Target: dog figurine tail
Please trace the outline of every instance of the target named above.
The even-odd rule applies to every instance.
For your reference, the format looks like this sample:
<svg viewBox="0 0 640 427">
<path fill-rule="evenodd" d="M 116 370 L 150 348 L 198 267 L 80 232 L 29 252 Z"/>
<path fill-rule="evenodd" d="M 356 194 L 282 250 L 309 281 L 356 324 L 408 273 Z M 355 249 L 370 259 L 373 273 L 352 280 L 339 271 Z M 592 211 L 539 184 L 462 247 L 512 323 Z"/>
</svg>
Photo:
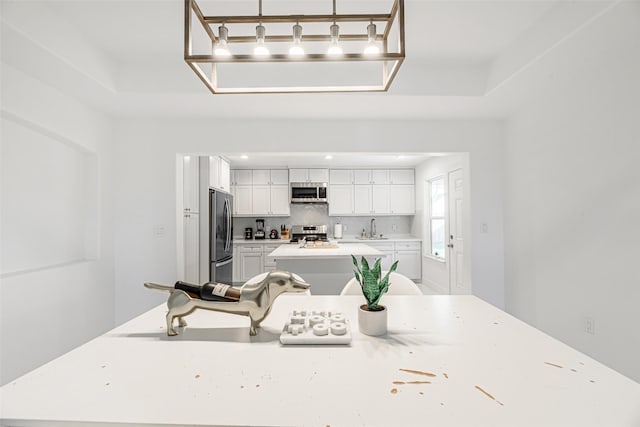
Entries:
<svg viewBox="0 0 640 427">
<path fill-rule="evenodd" d="M 148 282 L 143 284 L 145 285 L 144 286 L 150 289 L 152 289 L 169 292 L 174 292 L 176 289 L 172 286 L 170 286 Z"/>
</svg>

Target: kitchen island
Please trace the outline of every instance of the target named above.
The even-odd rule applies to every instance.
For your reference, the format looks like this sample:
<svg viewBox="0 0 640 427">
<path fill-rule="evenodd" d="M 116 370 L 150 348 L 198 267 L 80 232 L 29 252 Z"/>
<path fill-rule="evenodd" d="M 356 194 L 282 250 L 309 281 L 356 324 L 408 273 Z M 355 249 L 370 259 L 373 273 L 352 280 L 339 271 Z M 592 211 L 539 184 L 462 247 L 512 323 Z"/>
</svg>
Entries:
<svg viewBox="0 0 640 427">
<path fill-rule="evenodd" d="M 338 244 L 331 242 L 327 244 L 321 244 L 316 245 L 308 244 L 302 248 L 296 244 L 282 245 L 270 253 L 268 257 L 275 260 L 276 268 L 293 272 L 301 276 L 306 281 L 311 284 L 311 293 L 317 295 L 338 295 L 347 282 L 354 276 L 351 254 L 359 259 L 363 256 L 369 259 L 374 258 L 382 258 L 386 256 L 383 252 L 361 243 L 344 243 Z"/>
</svg>

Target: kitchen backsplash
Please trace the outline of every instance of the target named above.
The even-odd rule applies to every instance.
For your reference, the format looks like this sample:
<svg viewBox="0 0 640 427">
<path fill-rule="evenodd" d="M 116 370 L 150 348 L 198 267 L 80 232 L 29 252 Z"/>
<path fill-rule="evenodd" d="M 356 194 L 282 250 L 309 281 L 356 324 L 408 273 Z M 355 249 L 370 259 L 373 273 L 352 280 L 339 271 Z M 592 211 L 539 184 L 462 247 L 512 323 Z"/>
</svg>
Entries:
<svg viewBox="0 0 640 427">
<path fill-rule="evenodd" d="M 234 238 L 242 239 L 245 227 L 251 227 L 255 233 L 256 227 L 256 219 L 265 219 L 265 228 L 268 236 L 269 231 L 274 228 L 280 231 L 280 225 L 284 224 L 289 228 L 293 225 L 321 225 L 326 224 L 328 228 L 328 237 L 333 238 L 333 224 L 342 223 L 347 228 L 343 232 L 343 237 L 352 237 L 360 234 L 363 228 L 369 233 L 371 218 L 375 218 L 377 234 L 394 235 L 409 235 L 414 216 L 382 216 L 342 217 L 328 216 L 328 204 L 290 204 L 290 217 L 233 217 Z"/>
</svg>

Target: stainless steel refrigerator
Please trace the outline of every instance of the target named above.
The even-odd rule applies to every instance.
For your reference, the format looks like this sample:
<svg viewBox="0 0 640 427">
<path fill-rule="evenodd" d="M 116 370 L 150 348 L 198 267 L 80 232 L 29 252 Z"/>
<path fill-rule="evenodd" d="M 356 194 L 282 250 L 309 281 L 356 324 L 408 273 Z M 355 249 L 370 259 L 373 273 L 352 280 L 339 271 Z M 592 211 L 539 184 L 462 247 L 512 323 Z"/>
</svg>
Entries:
<svg viewBox="0 0 640 427">
<path fill-rule="evenodd" d="M 209 281 L 221 283 L 232 284 L 233 258 L 233 229 L 232 218 L 233 198 L 231 194 L 217 189 L 209 189 Z"/>
</svg>

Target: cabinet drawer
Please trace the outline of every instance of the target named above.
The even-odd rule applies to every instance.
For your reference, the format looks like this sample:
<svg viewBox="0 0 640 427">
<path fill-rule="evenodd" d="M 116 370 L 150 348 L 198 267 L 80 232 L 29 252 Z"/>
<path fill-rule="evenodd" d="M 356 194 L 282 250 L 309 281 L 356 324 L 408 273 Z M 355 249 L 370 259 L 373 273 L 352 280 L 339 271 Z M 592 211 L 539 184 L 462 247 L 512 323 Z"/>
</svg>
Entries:
<svg viewBox="0 0 640 427">
<path fill-rule="evenodd" d="M 421 246 L 421 243 L 417 241 L 410 241 L 408 242 L 396 242 L 396 250 L 419 250 Z"/>
<path fill-rule="evenodd" d="M 238 247 L 240 248 L 238 249 L 240 253 L 251 252 L 262 252 L 262 247 L 260 246 L 251 246 L 243 245 Z"/>
<path fill-rule="evenodd" d="M 366 242 L 366 245 L 371 247 L 382 252 L 393 252 L 394 250 L 394 244 L 385 242 L 386 243 L 378 243 Z"/>
<path fill-rule="evenodd" d="M 264 251 L 264 267 L 270 269 L 274 269 L 276 266 L 276 259 L 268 255 L 280 246 L 278 245 L 265 245 L 263 249 Z"/>
</svg>

